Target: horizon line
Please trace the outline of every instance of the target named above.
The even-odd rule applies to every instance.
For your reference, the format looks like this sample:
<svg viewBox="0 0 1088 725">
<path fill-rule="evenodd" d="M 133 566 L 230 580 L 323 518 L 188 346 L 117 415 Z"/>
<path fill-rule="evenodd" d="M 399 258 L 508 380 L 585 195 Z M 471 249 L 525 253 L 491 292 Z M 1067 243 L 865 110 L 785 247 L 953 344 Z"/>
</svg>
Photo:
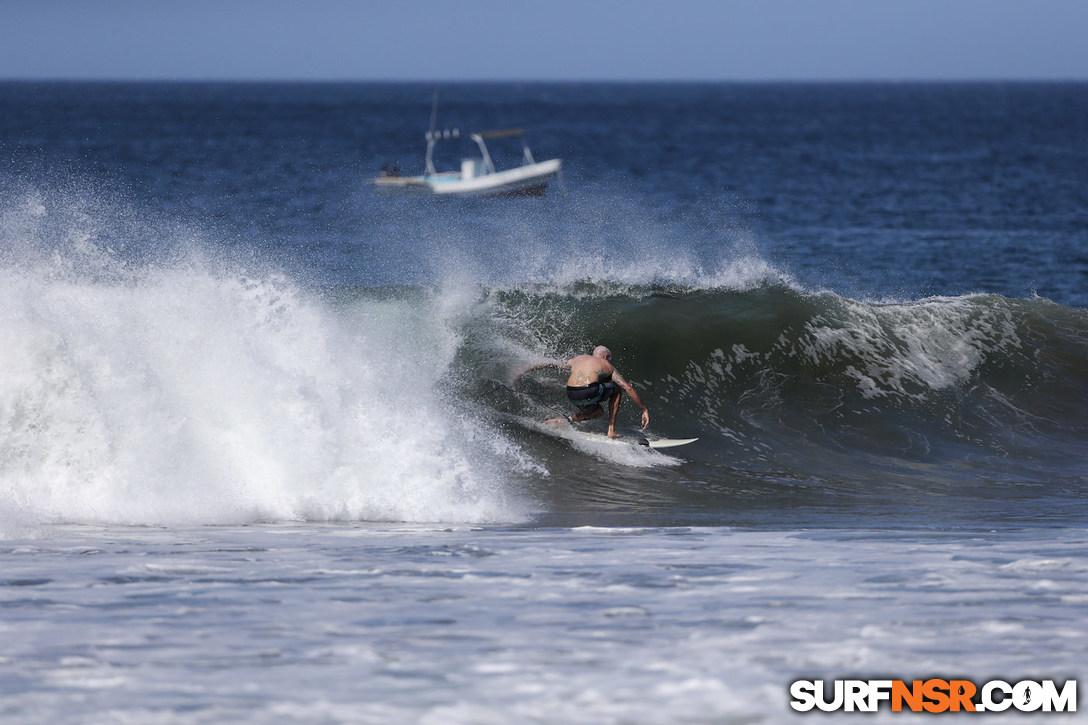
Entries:
<svg viewBox="0 0 1088 725">
<path fill-rule="evenodd" d="M 626 84 L 820 84 L 912 84 L 1019 83 L 1087 83 L 1088 77 L 1033 76 L 1019 77 L 983 76 L 945 77 L 798 77 L 756 78 L 545 78 L 536 77 L 516 78 L 321 78 L 253 77 L 180 77 L 100 76 L 91 77 L 71 76 L 0 76 L 0 82 L 117 83 L 207 83 L 360 84 L 372 83 L 391 84 L 499 84 L 504 83 L 519 84 Z"/>
</svg>

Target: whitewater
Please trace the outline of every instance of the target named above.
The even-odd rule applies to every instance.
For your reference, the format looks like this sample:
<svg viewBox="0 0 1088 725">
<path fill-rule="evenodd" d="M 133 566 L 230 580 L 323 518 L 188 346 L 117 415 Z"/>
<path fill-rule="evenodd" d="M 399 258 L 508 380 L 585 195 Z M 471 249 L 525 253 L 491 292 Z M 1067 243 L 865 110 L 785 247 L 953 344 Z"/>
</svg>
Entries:
<svg viewBox="0 0 1088 725">
<path fill-rule="evenodd" d="M 2 308 L 9 341 L 0 360 L 6 372 L 1 390 L 5 486 L 10 492 L 8 520 L 153 524 L 237 523 L 289 520 L 516 520 L 518 516 L 495 490 L 488 496 L 486 464 L 473 463 L 470 426 L 456 424 L 431 390 L 449 366 L 457 336 L 445 329 L 440 299 L 422 297 L 419 309 L 393 303 L 337 310 L 278 275 L 254 276 L 193 250 L 176 260 L 131 264 L 98 245 L 78 223 L 51 223 L 49 208 L 32 201 L 14 212 L 13 233 L 36 241 L 43 227 L 62 234 L 72 245 L 34 261 L 34 245 L 7 246 L 19 263 L 4 270 Z M 387 384 L 388 358 L 413 359 L 413 383 L 410 390 Z"/>
</svg>

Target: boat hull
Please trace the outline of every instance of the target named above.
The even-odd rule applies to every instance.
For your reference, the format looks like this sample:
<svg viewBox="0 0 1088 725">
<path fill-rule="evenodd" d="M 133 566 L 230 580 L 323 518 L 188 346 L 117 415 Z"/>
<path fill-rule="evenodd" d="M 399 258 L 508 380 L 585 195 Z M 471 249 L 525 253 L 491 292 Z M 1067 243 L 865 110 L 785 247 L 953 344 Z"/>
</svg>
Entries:
<svg viewBox="0 0 1088 725">
<path fill-rule="evenodd" d="M 539 196 L 544 194 L 549 183 L 560 171 L 562 162 L 556 158 L 515 168 L 465 179 L 458 173 L 449 173 L 411 177 L 381 177 L 372 181 L 377 187 L 386 189 L 427 191 L 440 195 L 507 196 Z"/>
<path fill-rule="evenodd" d="M 466 179 L 459 176 L 454 179 L 438 176 L 429 181 L 432 189 L 436 194 L 462 194 L 487 196 L 522 195 L 538 195 L 543 194 L 548 184 L 560 171 L 561 163 L 558 159 L 554 159 Z"/>
</svg>

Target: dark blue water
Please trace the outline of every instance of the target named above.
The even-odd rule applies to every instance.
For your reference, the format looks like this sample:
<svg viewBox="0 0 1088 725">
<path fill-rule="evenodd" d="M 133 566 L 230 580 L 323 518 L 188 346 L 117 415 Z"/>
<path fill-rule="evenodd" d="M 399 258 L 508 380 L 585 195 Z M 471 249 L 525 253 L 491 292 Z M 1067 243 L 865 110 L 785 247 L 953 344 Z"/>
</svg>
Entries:
<svg viewBox="0 0 1088 725">
<path fill-rule="evenodd" d="M 420 173 L 434 87 L 416 84 L 5 84 L 0 85 L 0 151 L 7 269 L 43 278 L 143 288 L 149 271 L 211 258 L 247 285 L 279 279 L 342 313 L 362 316 L 348 337 L 368 338 L 372 325 L 443 323 L 424 337 L 435 371 L 420 393 L 511 444 L 528 462 L 510 475 L 513 489 L 535 501 L 541 516 L 685 523 L 950 519 L 954 522 L 1083 520 L 1088 466 L 1085 357 L 1088 348 L 1088 86 L 1078 84 L 449 84 L 439 89 L 438 126 L 469 130 L 523 126 L 537 159 L 562 158 L 564 174 L 541 199 L 443 199 L 382 194 L 364 182 L 387 163 Z M 519 425 L 564 407 L 557 379 L 535 376 L 517 391 L 508 386 L 512 371 L 539 358 L 570 356 L 602 341 L 614 348 L 620 369 L 644 391 L 658 434 L 701 437 L 676 466 L 647 466 L 583 451 Z M 17 464 L 42 473 L 56 451 L 16 416 L 6 430 L 29 451 Z M 262 360 L 249 373 L 278 391 L 292 387 Z M 388 384 L 418 375 L 415 361 L 396 360 Z M 476 443 L 447 443 L 477 461 Z M 158 404 L 165 394 L 151 385 L 142 404 Z M 451 149 L 438 161 L 453 168 L 460 157 Z M 31 395 L 25 383 L 12 383 L 15 397 Z M 491 452 L 500 471 L 506 454 Z"/>
<path fill-rule="evenodd" d="M 1022 298 L 1036 293 L 1064 304 L 1084 306 L 1088 234 L 1088 87 L 1082 84 L 674 85 L 471 84 L 440 87 L 439 126 L 465 128 L 526 127 L 538 158 L 560 157 L 565 161 L 564 185 L 536 206 L 491 204 L 464 214 L 411 207 L 479 243 L 478 233 L 509 244 L 532 244 L 512 223 L 528 213 L 537 232 L 573 236 L 588 217 L 620 244 L 639 232 L 659 244 L 693 247 L 709 255 L 740 236 L 803 283 L 858 295 L 911 297 L 981 291 Z M 340 281 L 376 282 L 374 267 L 362 264 L 376 228 L 401 240 L 419 234 L 419 219 L 400 219 L 403 208 L 375 196 L 361 182 L 389 161 L 408 171 L 422 171 L 423 143 L 434 88 L 420 85 L 245 85 L 7 84 L 0 91 L 0 146 L 9 165 L 38 164 L 50 174 L 75 174 L 132 195 L 153 211 L 217 227 L 250 242 L 249 231 L 259 232 L 268 246 L 287 246 Z M 397 282 L 411 273 L 395 266 L 380 281 Z"/>
</svg>

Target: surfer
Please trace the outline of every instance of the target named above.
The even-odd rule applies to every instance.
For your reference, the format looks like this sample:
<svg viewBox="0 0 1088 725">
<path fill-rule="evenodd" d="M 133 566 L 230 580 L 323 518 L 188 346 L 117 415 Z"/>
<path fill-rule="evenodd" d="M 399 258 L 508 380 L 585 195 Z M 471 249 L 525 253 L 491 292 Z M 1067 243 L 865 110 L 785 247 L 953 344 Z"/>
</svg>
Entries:
<svg viewBox="0 0 1088 725">
<path fill-rule="evenodd" d="M 597 346 L 591 354 L 583 354 L 566 361 L 546 361 L 529 367 L 515 377 L 514 384 L 524 374 L 534 370 L 550 367 L 570 370 L 566 391 L 568 398 L 578 411 L 568 418 L 549 419 L 546 423 L 557 424 L 565 421 L 580 422 L 597 418 L 605 414 L 602 405 L 607 400 L 609 413 L 608 438 L 620 437 L 615 431 L 615 422 L 620 402 L 622 389 L 642 411 L 641 422 L 644 431 L 649 425 L 649 413 L 636 391 L 611 364 L 611 352 L 606 346 Z"/>
</svg>

